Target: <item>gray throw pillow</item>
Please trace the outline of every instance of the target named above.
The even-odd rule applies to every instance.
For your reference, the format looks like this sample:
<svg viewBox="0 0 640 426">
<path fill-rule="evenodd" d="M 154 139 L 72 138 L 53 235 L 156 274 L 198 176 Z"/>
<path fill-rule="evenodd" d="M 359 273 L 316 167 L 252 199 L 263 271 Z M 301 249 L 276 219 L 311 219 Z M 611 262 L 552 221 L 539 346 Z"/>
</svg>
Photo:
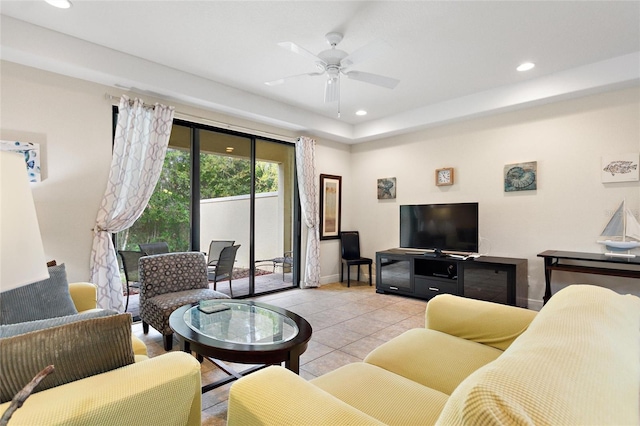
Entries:
<svg viewBox="0 0 640 426">
<path fill-rule="evenodd" d="M 55 370 L 41 381 L 34 392 L 40 391 L 125 366 L 134 363 L 131 335 L 131 314 L 119 314 L 85 320 L 5 338 L 0 338 L 0 378 L 0 403 L 10 401 L 36 374 L 49 365 L 54 365 Z"/>
<path fill-rule="evenodd" d="M 0 293 L 0 324 L 12 324 L 22 322 L 32 321 L 77 314 L 78 312 L 70 296 L 66 272 L 64 264 L 48 267 L 50 278 L 11 290 Z"/>
<path fill-rule="evenodd" d="M 96 310 L 94 311 L 84 312 L 72 315 L 41 320 L 33 321 L 4 325 L 0 325 L 0 338 L 9 337 L 30 332 L 62 325 L 83 320 L 113 315 L 115 315 L 119 312 L 111 310 Z"/>
</svg>

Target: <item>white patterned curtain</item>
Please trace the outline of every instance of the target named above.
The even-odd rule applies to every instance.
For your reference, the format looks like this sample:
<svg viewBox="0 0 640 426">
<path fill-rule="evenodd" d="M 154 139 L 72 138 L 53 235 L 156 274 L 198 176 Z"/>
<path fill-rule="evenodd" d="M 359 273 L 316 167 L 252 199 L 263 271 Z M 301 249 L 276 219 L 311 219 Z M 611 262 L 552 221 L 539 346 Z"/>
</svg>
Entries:
<svg viewBox="0 0 640 426">
<path fill-rule="evenodd" d="M 91 282 L 98 286 L 97 304 L 99 308 L 123 311 L 123 301 L 122 286 L 116 253 L 112 240 L 112 233 L 120 232 L 132 226 L 145 209 L 158 181 L 162 169 L 171 131 L 174 112 L 174 108 L 158 104 L 154 106 L 146 106 L 137 98 L 132 101 L 124 95 L 120 99 L 118 119 L 115 135 L 113 153 L 109 178 L 103 199 L 97 215 L 91 258 Z"/>
<path fill-rule="evenodd" d="M 304 276 L 302 280 L 302 288 L 319 287 L 320 275 L 319 227 L 318 229 L 319 219 L 317 196 L 318 192 L 317 185 L 315 161 L 315 140 L 307 137 L 300 137 L 297 141 L 295 149 L 296 153 L 296 163 L 299 193 L 304 221 L 307 232 L 307 244 L 306 255 L 304 258 Z"/>
</svg>

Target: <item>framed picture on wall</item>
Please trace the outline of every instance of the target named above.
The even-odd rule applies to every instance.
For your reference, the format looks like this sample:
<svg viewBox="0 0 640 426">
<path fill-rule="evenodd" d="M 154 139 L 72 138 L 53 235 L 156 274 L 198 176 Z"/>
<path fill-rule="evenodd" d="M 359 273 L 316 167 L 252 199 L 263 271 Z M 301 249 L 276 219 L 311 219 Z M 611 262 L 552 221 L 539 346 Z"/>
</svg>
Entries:
<svg viewBox="0 0 640 426">
<path fill-rule="evenodd" d="M 638 181 L 640 177 L 639 154 L 637 153 L 624 153 L 626 154 L 608 155 L 602 157 L 601 168 L 601 180 L 603 183 L 630 182 Z"/>
<path fill-rule="evenodd" d="M 39 144 L 35 143 L 14 141 L 6 141 L 2 140 L 0 143 L 0 150 L 14 152 L 20 155 L 24 156 L 28 175 L 30 182 L 41 182 L 40 157 L 40 151 Z"/>
<path fill-rule="evenodd" d="M 383 178 L 377 180 L 377 199 L 396 199 L 396 177 L 390 178 Z"/>
<path fill-rule="evenodd" d="M 320 177 L 320 224 L 319 231 L 321 240 L 337 239 L 340 237 L 341 213 L 341 176 L 321 174 Z"/>
<path fill-rule="evenodd" d="M 509 192 L 524 191 L 537 190 L 537 179 L 538 175 L 537 166 L 537 161 L 528 162 L 504 165 L 504 191 Z"/>
</svg>

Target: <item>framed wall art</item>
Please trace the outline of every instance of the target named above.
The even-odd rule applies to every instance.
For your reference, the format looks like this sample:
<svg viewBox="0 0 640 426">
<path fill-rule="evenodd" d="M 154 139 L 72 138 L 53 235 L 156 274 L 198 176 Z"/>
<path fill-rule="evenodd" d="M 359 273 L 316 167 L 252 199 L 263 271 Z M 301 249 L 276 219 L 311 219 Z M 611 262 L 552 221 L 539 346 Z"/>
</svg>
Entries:
<svg viewBox="0 0 640 426">
<path fill-rule="evenodd" d="M 396 199 L 396 177 L 390 178 L 383 178 L 377 180 L 377 199 Z"/>
<path fill-rule="evenodd" d="M 340 239 L 341 213 L 341 176 L 321 174 L 320 177 L 320 224 L 319 231 L 321 240 Z"/>
<path fill-rule="evenodd" d="M 39 144 L 26 142 L 12 141 L 8 141 L 0 140 L 0 150 L 5 151 L 10 151 L 15 152 L 24 156 L 27 170 L 30 182 L 41 182 L 40 149 Z"/>
<path fill-rule="evenodd" d="M 518 163 L 506 165 L 504 167 L 504 191 L 507 192 L 537 190 L 537 161 L 532 162 Z"/>
<path fill-rule="evenodd" d="M 638 181 L 640 177 L 639 162 L 640 154 L 636 153 L 626 153 L 628 154 L 608 155 L 602 157 L 601 176 L 601 181 L 604 183 L 625 182 Z"/>
</svg>

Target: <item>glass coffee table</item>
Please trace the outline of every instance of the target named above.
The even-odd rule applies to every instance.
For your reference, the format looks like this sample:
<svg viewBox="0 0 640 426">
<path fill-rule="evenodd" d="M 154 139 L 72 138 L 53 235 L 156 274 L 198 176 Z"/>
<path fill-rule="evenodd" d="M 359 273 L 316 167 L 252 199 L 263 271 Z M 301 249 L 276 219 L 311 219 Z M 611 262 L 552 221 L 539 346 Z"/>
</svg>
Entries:
<svg viewBox="0 0 640 426">
<path fill-rule="evenodd" d="M 227 299 L 201 301 L 202 307 L 189 305 L 179 308 L 170 315 L 169 322 L 170 326 L 179 339 L 181 351 L 196 353 L 199 360 L 206 358 L 227 373 L 229 377 L 204 386 L 202 392 L 216 388 L 269 365 L 285 363 L 285 367 L 298 374 L 300 355 L 305 352 L 312 333 L 312 327 L 304 318 L 287 310 L 259 302 Z M 239 372 L 227 365 L 223 361 L 248 364 L 260 364 Z"/>
</svg>

